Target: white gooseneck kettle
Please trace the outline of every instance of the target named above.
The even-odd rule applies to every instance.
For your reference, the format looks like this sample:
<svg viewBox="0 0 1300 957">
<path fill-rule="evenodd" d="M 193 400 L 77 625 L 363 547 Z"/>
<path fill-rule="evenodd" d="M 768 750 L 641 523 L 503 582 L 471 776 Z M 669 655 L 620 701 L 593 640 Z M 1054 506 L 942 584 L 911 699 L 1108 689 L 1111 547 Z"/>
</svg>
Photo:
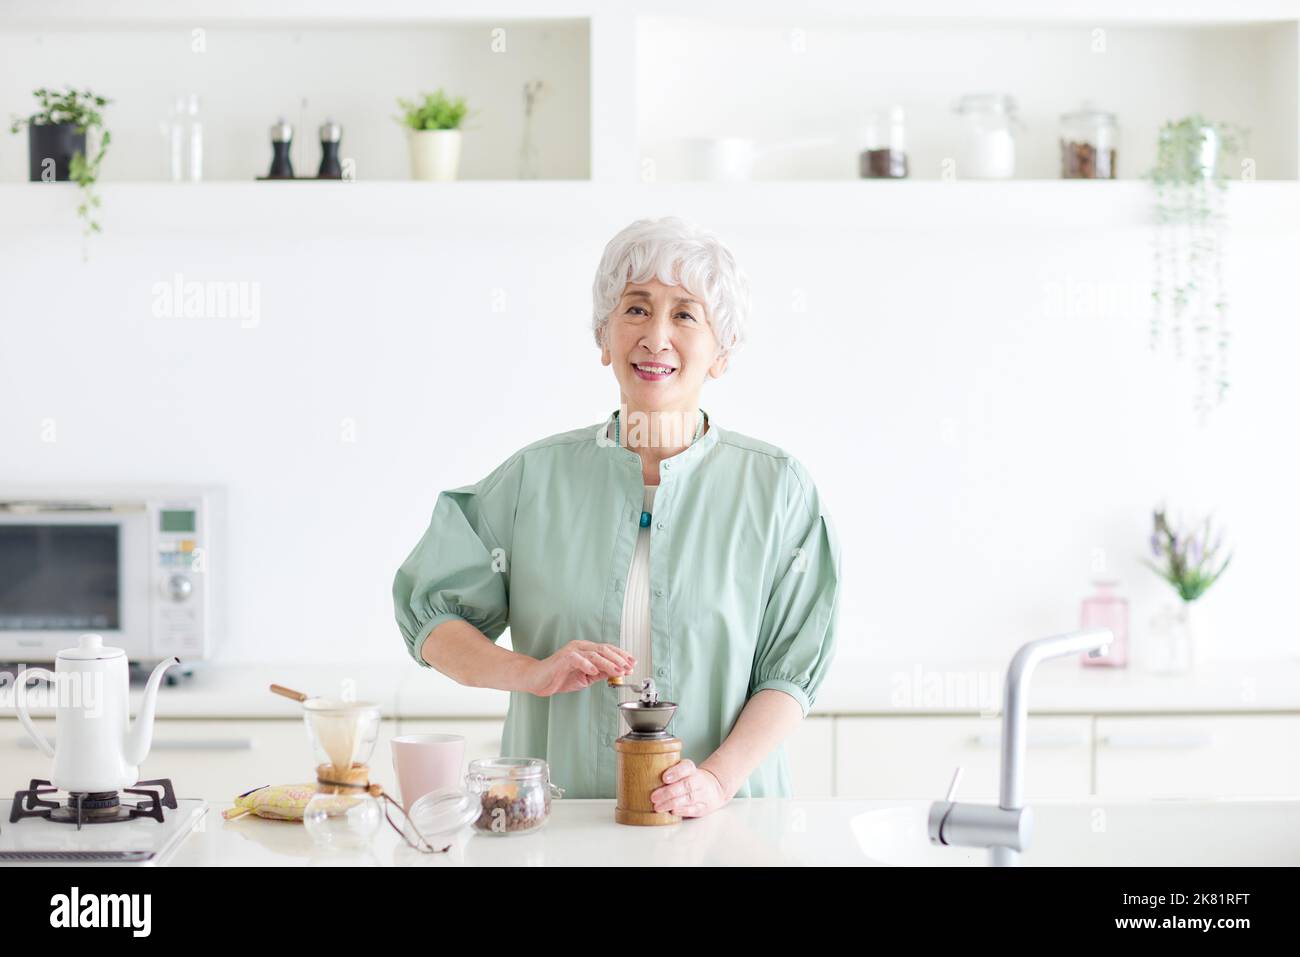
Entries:
<svg viewBox="0 0 1300 957">
<path fill-rule="evenodd" d="M 73 794 L 116 791 L 133 786 L 139 779 L 139 766 L 150 751 L 157 694 L 165 671 L 180 661 L 175 656 L 159 663 L 150 675 L 139 713 L 132 726 L 129 716 L 129 679 L 127 658 L 123 648 L 104 647 L 101 635 L 82 634 L 77 647 L 58 651 L 54 673 L 44 668 L 28 668 L 19 673 L 15 682 L 17 716 L 42 752 L 55 759 L 51 782 L 55 787 Z M 28 712 L 26 681 L 37 676 L 51 682 L 50 695 L 54 698 L 56 746 L 52 746 L 35 728 Z"/>
</svg>

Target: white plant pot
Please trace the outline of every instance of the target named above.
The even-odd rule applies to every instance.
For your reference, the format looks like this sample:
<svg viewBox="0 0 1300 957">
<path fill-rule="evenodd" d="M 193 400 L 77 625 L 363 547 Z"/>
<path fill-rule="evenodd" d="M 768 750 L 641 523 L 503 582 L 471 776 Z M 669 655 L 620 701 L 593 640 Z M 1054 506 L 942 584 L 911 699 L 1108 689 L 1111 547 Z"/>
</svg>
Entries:
<svg viewBox="0 0 1300 957">
<path fill-rule="evenodd" d="M 408 131 L 412 176 L 413 180 L 438 181 L 451 181 L 457 178 L 463 131 L 457 129 L 441 130 Z"/>
</svg>

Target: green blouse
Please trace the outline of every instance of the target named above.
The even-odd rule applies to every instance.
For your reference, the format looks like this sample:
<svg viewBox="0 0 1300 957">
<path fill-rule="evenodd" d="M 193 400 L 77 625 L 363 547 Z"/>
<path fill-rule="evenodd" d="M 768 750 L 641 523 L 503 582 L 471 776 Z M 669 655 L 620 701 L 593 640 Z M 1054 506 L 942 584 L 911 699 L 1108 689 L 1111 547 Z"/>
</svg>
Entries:
<svg viewBox="0 0 1300 957">
<path fill-rule="evenodd" d="M 683 741 L 682 756 L 700 764 L 722 744 L 751 695 L 772 688 L 793 696 L 806 716 L 833 659 L 840 574 L 839 538 L 807 471 L 797 459 L 773 445 L 709 424 L 704 434 L 684 451 L 661 462 L 651 530 L 650 573 L 653 677 L 661 699 L 679 704 L 669 730 Z M 509 625 L 513 650 L 540 660 L 575 638 L 620 645 L 624 590 L 639 528 L 644 492 L 641 458 L 612 440 L 613 413 L 606 421 L 544 438 L 514 453 L 478 483 L 440 492 L 428 529 L 395 575 L 393 590 L 396 619 L 410 653 L 422 667 L 421 646 L 434 627 L 451 618 L 465 619 L 495 642 Z M 586 689 L 544 697 L 512 691 L 502 745 L 503 755 L 541 757 L 549 763 L 552 780 L 574 798 L 616 797 L 617 691 L 601 680 Z M 777 747 L 738 789 L 736 797 L 792 796 L 785 746 Z"/>
</svg>

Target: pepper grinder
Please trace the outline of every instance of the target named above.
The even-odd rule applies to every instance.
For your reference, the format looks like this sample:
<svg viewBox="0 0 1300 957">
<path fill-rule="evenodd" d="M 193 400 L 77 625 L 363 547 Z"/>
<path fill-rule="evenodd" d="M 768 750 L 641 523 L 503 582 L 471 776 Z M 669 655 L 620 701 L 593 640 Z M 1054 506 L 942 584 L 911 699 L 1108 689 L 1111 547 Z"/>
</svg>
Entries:
<svg viewBox="0 0 1300 957">
<path fill-rule="evenodd" d="M 267 179 L 294 179 L 294 173 L 290 157 L 290 150 L 293 134 L 293 128 L 282 116 L 270 129 L 271 139 L 273 150 L 273 159 Z"/>
<path fill-rule="evenodd" d="M 319 129 L 322 152 L 322 157 L 318 173 L 318 179 L 342 179 L 342 171 L 339 155 L 341 136 L 341 126 L 332 119 L 327 119 Z"/>
<path fill-rule="evenodd" d="M 662 774 L 666 769 L 679 762 L 684 743 L 666 730 L 677 708 L 677 703 L 659 701 L 653 680 L 647 677 L 641 682 L 639 699 L 617 705 L 631 730 L 616 740 L 615 747 L 618 754 L 616 822 L 621 824 L 647 826 L 680 824 L 681 817 L 668 812 L 655 812 L 650 794 L 663 785 Z M 623 677 L 615 676 L 607 681 L 611 687 L 623 686 Z"/>
</svg>

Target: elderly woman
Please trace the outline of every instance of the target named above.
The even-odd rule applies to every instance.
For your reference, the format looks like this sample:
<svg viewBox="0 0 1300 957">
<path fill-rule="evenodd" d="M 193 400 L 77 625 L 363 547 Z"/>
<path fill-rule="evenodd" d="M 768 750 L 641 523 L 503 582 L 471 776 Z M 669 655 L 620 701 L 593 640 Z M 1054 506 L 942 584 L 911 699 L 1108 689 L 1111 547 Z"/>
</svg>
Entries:
<svg viewBox="0 0 1300 957">
<path fill-rule="evenodd" d="M 679 704 L 670 730 L 683 741 L 682 760 L 666 770 L 651 797 L 656 810 L 698 818 L 739 797 L 791 796 L 790 775 L 782 741 L 808 712 L 832 660 L 837 619 L 840 556 L 837 536 L 806 467 L 779 447 L 715 425 L 699 404 L 705 380 L 721 377 L 742 338 L 748 303 L 747 281 L 730 252 L 712 234 L 672 217 L 634 222 L 608 242 L 593 282 L 593 334 L 619 388 L 619 406 L 605 421 L 543 438 L 515 452 L 479 482 L 440 493 L 428 529 L 397 572 L 393 590 L 397 622 L 414 659 L 466 685 L 511 691 L 501 752 L 544 759 L 569 797 L 616 797 L 616 738 L 628 730 L 618 706 L 649 676 L 663 699 Z M 508 624 L 513 651 L 495 644 Z M 626 677 L 622 689 L 607 683 L 614 676 Z"/>
</svg>

